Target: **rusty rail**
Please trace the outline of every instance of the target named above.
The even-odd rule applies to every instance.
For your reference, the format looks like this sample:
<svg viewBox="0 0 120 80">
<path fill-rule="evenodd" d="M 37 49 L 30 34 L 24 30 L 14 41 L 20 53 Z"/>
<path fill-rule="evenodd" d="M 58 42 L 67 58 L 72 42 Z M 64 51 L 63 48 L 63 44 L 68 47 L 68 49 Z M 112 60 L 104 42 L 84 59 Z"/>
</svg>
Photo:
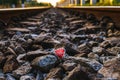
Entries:
<svg viewBox="0 0 120 80">
<path fill-rule="evenodd" d="M 92 14 L 97 15 L 95 16 L 99 19 L 104 16 L 110 16 L 116 23 L 117 27 L 119 27 L 120 29 L 120 7 L 116 6 L 106 6 L 108 7 L 103 6 L 97 7 L 98 6 L 95 6 L 91 7 L 57 7 L 64 10 L 68 10 L 77 11 L 81 13 L 83 12 L 87 14 L 94 13 Z"/>
</svg>

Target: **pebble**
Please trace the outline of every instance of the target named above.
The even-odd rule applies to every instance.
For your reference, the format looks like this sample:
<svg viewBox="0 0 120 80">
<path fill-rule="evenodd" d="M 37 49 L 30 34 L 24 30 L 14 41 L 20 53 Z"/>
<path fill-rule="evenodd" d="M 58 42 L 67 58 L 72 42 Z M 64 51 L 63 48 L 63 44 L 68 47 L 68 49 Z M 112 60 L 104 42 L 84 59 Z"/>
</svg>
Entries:
<svg viewBox="0 0 120 80">
<path fill-rule="evenodd" d="M 59 61 L 56 56 L 52 55 L 47 55 L 39 57 L 38 57 L 33 60 L 32 62 L 32 66 L 37 67 L 41 70 L 43 71 L 47 71 L 47 72 L 51 69 L 55 67 L 59 62 Z"/>
<path fill-rule="evenodd" d="M 13 73 L 13 77 L 14 75 L 17 79 L 18 78 L 24 75 L 29 73 L 30 72 L 32 68 L 29 62 L 26 62 L 17 69 L 12 72 Z"/>
</svg>

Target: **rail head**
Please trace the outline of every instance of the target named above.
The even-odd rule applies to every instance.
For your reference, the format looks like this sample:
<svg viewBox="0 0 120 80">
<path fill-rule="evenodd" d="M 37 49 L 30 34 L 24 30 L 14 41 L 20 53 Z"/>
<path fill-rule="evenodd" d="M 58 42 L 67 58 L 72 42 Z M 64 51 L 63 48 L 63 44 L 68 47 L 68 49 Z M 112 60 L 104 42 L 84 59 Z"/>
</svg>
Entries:
<svg viewBox="0 0 120 80">
<path fill-rule="evenodd" d="M 76 9 L 84 10 L 82 9 L 87 10 L 93 10 L 100 11 L 109 12 L 107 11 L 111 12 L 115 11 L 113 12 L 120 12 L 120 6 L 74 6 L 70 7 L 64 6 L 60 6 L 62 7 L 58 7 L 56 8 L 67 9 L 73 9 L 71 10 Z"/>
<path fill-rule="evenodd" d="M 52 7 L 30 7 L 28 8 L 10 8 L 4 9 L 0 9 L 0 20 L 5 22 L 8 23 L 10 21 L 11 17 L 16 16 L 20 16 L 22 14 L 28 13 L 39 12 L 40 13 L 51 8 Z"/>
<path fill-rule="evenodd" d="M 31 10 L 35 9 L 33 10 L 40 9 L 48 9 L 52 7 L 28 7 L 26 8 L 12 8 L 0 9 L 0 12 L 9 11 L 14 11 L 27 10 Z"/>
<path fill-rule="evenodd" d="M 99 19 L 100 19 L 104 16 L 108 16 L 112 18 L 118 27 L 120 28 L 120 6 L 75 6 L 73 7 L 58 7 L 59 9 L 68 10 L 76 12 L 83 13 L 83 12 L 87 14 L 87 15 L 92 13 L 93 14 Z"/>
</svg>

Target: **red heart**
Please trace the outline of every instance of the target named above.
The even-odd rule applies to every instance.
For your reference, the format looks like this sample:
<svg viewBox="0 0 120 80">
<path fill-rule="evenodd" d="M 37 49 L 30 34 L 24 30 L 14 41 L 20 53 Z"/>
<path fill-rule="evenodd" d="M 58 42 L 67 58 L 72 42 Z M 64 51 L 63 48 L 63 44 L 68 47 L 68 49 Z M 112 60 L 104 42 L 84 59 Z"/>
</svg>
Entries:
<svg viewBox="0 0 120 80">
<path fill-rule="evenodd" d="M 56 55 L 60 58 L 64 58 L 63 57 L 65 53 L 65 49 L 63 48 L 59 48 L 54 51 Z"/>
</svg>

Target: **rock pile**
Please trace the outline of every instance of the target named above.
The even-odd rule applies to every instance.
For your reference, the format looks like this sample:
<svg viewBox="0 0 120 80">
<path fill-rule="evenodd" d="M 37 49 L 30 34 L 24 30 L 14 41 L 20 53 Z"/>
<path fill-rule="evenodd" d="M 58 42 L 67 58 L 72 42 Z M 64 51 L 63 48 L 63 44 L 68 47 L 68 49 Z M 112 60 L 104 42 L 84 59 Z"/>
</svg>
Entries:
<svg viewBox="0 0 120 80">
<path fill-rule="evenodd" d="M 16 25 L 22 25 L 22 27 L 17 27 L 16 29 L 15 25 L 11 24 L 13 27 L 5 29 L 1 31 L 2 35 L 0 35 L 0 80 L 120 80 L 120 74 L 119 70 L 120 66 L 120 40 L 119 35 L 120 37 L 120 31 L 119 31 L 115 28 L 115 24 L 110 17 L 104 17 L 100 20 L 97 19 L 93 14 L 85 15 L 84 13 L 80 13 L 76 14 L 73 12 L 70 13 L 55 9 L 51 9 L 42 14 L 39 14 L 30 18 L 28 18 L 23 21 L 16 22 Z"/>
</svg>

